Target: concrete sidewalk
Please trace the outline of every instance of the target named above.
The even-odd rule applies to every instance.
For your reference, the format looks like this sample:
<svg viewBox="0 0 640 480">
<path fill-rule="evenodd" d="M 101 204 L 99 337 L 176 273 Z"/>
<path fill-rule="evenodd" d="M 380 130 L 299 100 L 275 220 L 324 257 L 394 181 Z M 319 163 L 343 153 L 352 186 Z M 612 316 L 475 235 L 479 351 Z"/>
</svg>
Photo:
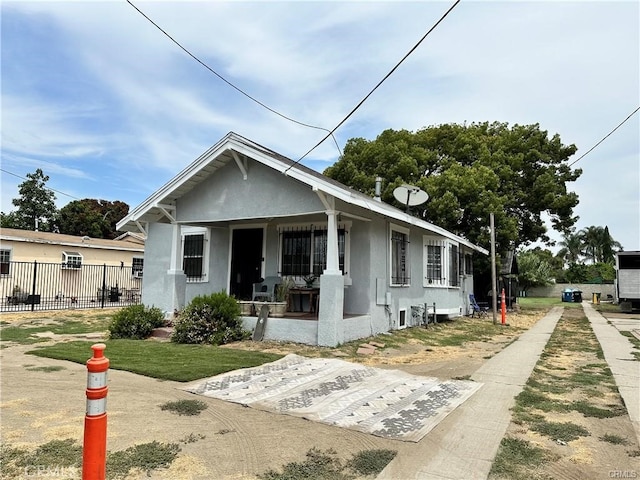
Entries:
<svg viewBox="0 0 640 480">
<path fill-rule="evenodd" d="M 521 392 L 563 312 L 563 308 L 556 307 L 514 342 L 485 363 L 470 379 L 484 383 L 483 387 L 447 417 L 412 449 L 399 453 L 377 478 L 397 480 L 422 479 L 486 479 L 501 441 L 511 420 L 511 408 L 515 402 L 514 397 Z"/>
<path fill-rule="evenodd" d="M 640 363 L 632 354 L 633 345 L 627 337 L 623 336 L 618 328 L 610 323 L 588 303 L 583 302 L 583 309 L 601 346 L 606 361 L 610 368 L 631 420 L 639 443 L 640 443 Z M 635 320 L 639 328 L 640 321 Z"/>
</svg>

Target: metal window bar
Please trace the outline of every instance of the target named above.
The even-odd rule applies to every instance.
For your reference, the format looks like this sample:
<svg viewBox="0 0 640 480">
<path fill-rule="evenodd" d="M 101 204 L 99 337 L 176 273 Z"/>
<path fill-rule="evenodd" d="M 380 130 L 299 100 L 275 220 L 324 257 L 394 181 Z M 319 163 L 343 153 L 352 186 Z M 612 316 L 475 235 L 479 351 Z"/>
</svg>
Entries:
<svg viewBox="0 0 640 480">
<path fill-rule="evenodd" d="M 407 285 L 410 281 L 409 267 L 407 255 L 408 255 L 408 237 L 406 234 L 393 230 L 391 237 L 392 261 L 392 284 L 399 285 Z"/>
<path fill-rule="evenodd" d="M 313 256 L 314 260 L 312 272 L 316 276 L 320 276 L 326 267 L 327 261 L 327 229 L 321 230 L 317 229 L 313 231 Z M 346 236 L 346 230 L 343 228 L 339 228 L 338 231 L 339 269 L 344 273 L 345 254 Z"/>
<path fill-rule="evenodd" d="M 289 230 L 282 232 L 282 256 L 281 275 L 302 276 L 310 274 L 311 262 L 311 230 L 306 228 L 299 228 L 301 229 Z"/>
<path fill-rule="evenodd" d="M 185 235 L 184 239 L 183 254 L 183 270 L 189 282 L 202 280 L 204 277 L 203 271 L 204 251 L 204 234 L 196 234 L 194 235 Z"/>
<path fill-rule="evenodd" d="M 441 244 L 431 243 L 427 245 L 427 263 L 426 267 L 427 273 L 427 280 L 429 284 L 442 284 L 442 248 Z"/>
<path fill-rule="evenodd" d="M 450 245 L 449 280 L 449 286 L 459 286 L 459 266 L 458 245 Z"/>
</svg>

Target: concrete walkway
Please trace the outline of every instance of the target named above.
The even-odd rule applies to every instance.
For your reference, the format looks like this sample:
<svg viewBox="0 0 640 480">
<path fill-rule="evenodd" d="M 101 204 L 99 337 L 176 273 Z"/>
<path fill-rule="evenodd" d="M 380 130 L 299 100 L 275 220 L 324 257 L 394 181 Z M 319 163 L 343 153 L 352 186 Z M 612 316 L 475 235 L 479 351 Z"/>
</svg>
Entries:
<svg viewBox="0 0 640 480">
<path fill-rule="evenodd" d="M 605 359 L 610 368 L 631 420 L 639 443 L 640 443 L 640 363 L 632 354 L 633 345 L 628 338 L 621 334 L 619 330 L 629 330 L 629 321 L 623 321 L 617 322 L 612 320 L 613 326 L 588 303 L 583 302 L 583 308 L 603 351 Z M 640 320 L 634 320 L 636 328 L 640 328 Z"/>
<path fill-rule="evenodd" d="M 515 402 L 514 397 L 521 392 L 563 312 L 563 308 L 555 307 L 529 330 L 521 335 L 517 340 L 485 363 L 470 379 L 484 383 L 483 387 L 447 417 L 412 449 L 399 453 L 377 478 L 397 480 L 422 479 L 486 479 L 500 444 L 511 421 L 511 408 Z"/>
</svg>

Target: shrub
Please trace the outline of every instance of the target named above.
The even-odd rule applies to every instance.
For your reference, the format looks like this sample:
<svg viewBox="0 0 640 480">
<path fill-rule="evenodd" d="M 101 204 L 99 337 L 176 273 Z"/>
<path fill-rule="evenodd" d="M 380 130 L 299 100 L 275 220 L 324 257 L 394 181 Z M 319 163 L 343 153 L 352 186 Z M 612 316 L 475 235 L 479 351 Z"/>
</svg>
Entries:
<svg viewBox="0 0 640 480">
<path fill-rule="evenodd" d="M 150 336 L 153 329 L 164 325 L 164 313 L 158 307 L 147 307 L 143 305 L 133 305 L 123 308 L 114 315 L 109 327 L 110 334 L 110 338 L 115 339 L 121 338 L 132 339 L 145 339 Z"/>
<path fill-rule="evenodd" d="M 177 343 L 196 344 L 207 344 L 220 345 L 245 338 L 245 333 L 242 328 L 242 323 L 240 313 L 240 307 L 235 299 L 224 292 L 220 292 L 207 295 L 197 296 L 184 309 L 180 314 L 176 322 L 172 340 Z"/>
</svg>

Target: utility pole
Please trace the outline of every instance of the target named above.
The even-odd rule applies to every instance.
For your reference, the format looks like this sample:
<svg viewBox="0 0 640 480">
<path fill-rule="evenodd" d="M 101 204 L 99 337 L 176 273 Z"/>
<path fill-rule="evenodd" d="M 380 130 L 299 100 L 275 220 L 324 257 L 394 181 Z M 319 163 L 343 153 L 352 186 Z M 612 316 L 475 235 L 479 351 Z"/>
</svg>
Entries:
<svg viewBox="0 0 640 480">
<path fill-rule="evenodd" d="M 493 324 L 497 324 L 497 290 L 496 286 L 497 282 L 496 265 L 495 235 L 494 214 L 490 212 L 491 250 L 491 266 L 492 288 L 492 302 Z"/>
</svg>

